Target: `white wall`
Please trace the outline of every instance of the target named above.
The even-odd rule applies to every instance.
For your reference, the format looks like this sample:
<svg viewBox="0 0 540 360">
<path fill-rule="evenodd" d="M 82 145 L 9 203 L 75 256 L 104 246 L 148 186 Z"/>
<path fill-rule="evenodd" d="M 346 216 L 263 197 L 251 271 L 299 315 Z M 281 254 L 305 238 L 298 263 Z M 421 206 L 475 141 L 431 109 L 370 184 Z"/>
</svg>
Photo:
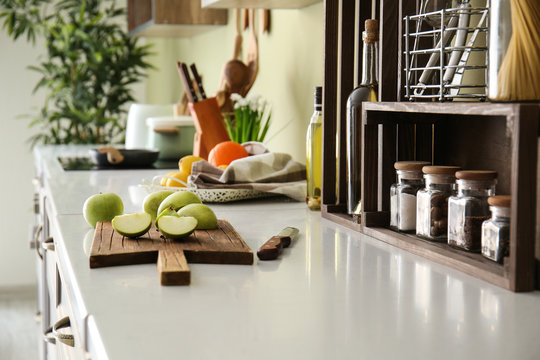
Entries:
<svg viewBox="0 0 540 360">
<path fill-rule="evenodd" d="M 39 44 L 34 47 L 27 43 L 24 39 L 13 43 L 3 29 L 0 33 L 0 151 L 1 155 L 0 162 L 2 171 L 0 177 L 0 227 L 2 235 L 0 239 L 0 287 L 32 284 L 36 282 L 34 252 L 29 249 L 29 230 L 34 221 L 32 210 L 33 189 L 32 180 L 34 175 L 33 168 L 33 160 L 29 144 L 26 142 L 32 132 L 28 129 L 29 120 L 18 118 L 19 115 L 33 113 L 42 101 L 42 96 L 32 96 L 32 90 L 40 76 L 25 68 L 36 62 L 40 48 Z"/>
<path fill-rule="evenodd" d="M 272 123 L 265 143 L 271 150 L 289 153 L 298 161 L 305 163 L 305 137 L 310 118 L 313 112 L 314 87 L 322 85 L 323 74 L 324 26 L 324 3 L 320 2 L 301 9 L 271 10 L 271 33 L 258 34 L 259 56 L 259 73 L 250 94 L 260 94 L 272 104 Z M 147 100 L 151 103 L 169 103 L 178 101 L 183 90 L 175 65 L 178 60 L 188 63 L 195 62 L 202 77 L 207 94 L 215 94 L 220 81 L 223 66 L 232 57 L 235 32 L 233 11 L 231 9 L 227 26 L 221 26 L 214 30 L 189 38 L 147 39 L 153 45 L 155 70 L 150 72 L 147 84 Z M 243 31 L 243 41 L 244 61 L 248 46 L 248 31 Z M 255 29 L 259 28 L 257 15 Z"/>
</svg>

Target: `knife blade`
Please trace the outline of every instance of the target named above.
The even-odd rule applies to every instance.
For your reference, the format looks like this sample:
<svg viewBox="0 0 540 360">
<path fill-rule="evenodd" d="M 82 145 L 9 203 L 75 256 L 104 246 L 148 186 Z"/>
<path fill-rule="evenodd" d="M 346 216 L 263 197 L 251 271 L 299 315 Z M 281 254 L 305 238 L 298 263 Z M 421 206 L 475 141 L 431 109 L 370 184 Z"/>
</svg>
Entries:
<svg viewBox="0 0 540 360">
<path fill-rule="evenodd" d="M 299 231 L 297 228 L 291 227 L 286 227 L 275 236 L 273 236 L 261 246 L 257 252 L 257 255 L 260 260 L 273 260 L 277 258 L 281 252 L 283 248 L 289 247 L 293 239 L 298 235 Z"/>
<path fill-rule="evenodd" d="M 188 98 L 189 102 L 194 103 L 198 101 L 198 99 L 194 87 L 193 89 L 193 84 L 187 67 L 185 63 L 179 62 L 177 62 L 177 68 L 181 79 L 185 89 L 185 92 Z"/>
<path fill-rule="evenodd" d="M 203 87 L 202 80 L 202 79 L 199 74 L 196 66 L 194 62 L 190 66 L 193 76 L 198 88 L 200 94 L 202 99 L 207 99 L 207 97 Z"/>
</svg>

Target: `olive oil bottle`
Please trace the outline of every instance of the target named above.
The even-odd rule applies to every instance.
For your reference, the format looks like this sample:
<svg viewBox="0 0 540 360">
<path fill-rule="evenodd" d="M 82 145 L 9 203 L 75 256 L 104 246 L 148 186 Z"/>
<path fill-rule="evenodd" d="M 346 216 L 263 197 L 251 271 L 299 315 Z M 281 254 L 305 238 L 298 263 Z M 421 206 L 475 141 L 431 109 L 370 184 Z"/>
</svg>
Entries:
<svg viewBox="0 0 540 360">
<path fill-rule="evenodd" d="M 346 124 L 347 169 L 347 209 L 349 214 L 360 214 L 360 198 L 361 184 L 360 180 L 361 164 L 361 142 L 362 134 L 361 130 L 362 118 L 362 102 L 371 101 L 377 101 L 378 73 L 378 21 L 374 19 L 370 19 L 365 21 L 365 30 L 362 34 L 363 41 L 362 64 L 362 79 L 360 84 L 351 93 L 347 101 Z"/>
<path fill-rule="evenodd" d="M 314 112 L 311 118 L 307 133 L 306 145 L 307 165 L 307 193 L 306 202 L 309 209 L 314 210 L 320 210 L 321 198 L 322 170 L 322 87 L 315 87 Z"/>
</svg>

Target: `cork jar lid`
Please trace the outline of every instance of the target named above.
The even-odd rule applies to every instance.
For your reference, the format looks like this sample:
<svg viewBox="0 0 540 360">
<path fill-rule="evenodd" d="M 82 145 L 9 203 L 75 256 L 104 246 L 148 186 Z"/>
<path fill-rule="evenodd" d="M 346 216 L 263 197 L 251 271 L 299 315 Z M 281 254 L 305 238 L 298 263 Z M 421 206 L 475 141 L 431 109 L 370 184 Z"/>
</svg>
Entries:
<svg viewBox="0 0 540 360">
<path fill-rule="evenodd" d="M 421 161 L 399 161 L 394 163 L 394 167 L 396 170 L 415 171 L 421 172 L 423 167 L 431 164 L 429 162 Z"/>
<path fill-rule="evenodd" d="M 470 180 L 493 180 L 497 178 L 497 173 L 496 171 L 486 170 L 464 170 L 460 171 L 457 171 L 455 175 L 457 179 Z"/>
<path fill-rule="evenodd" d="M 446 166 L 436 165 L 432 166 L 431 165 L 427 166 L 423 166 L 422 170 L 424 174 L 435 175 L 450 175 L 454 176 L 457 171 L 461 170 L 461 167 L 455 166 Z"/>
<path fill-rule="evenodd" d="M 496 195 L 488 198 L 488 204 L 492 206 L 500 207 L 504 207 L 506 208 L 510 207 L 511 203 L 511 196 L 507 195 Z"/>
</svg>

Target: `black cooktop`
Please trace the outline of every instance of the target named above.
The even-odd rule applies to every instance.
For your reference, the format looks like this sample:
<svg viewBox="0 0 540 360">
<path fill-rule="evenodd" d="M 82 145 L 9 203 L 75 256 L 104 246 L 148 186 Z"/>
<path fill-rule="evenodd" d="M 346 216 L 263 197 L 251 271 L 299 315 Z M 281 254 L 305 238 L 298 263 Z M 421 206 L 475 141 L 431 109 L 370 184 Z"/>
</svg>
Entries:
<svg viewBox="0 0 540 360">
<path fill-rule="evenodd" d="M 135 165 L 123 166 L 118 165 L 114 166 L 98 166 L 92 161 L 90 157 L 57 157 L 60 164 L 65 171 L 90 170 L 122 170 L 145 169 L 178 169 L 178 161 L 163 161 L 157 160 L 153 165 L 149 166 L 139 166 Z"/>
</svg>

